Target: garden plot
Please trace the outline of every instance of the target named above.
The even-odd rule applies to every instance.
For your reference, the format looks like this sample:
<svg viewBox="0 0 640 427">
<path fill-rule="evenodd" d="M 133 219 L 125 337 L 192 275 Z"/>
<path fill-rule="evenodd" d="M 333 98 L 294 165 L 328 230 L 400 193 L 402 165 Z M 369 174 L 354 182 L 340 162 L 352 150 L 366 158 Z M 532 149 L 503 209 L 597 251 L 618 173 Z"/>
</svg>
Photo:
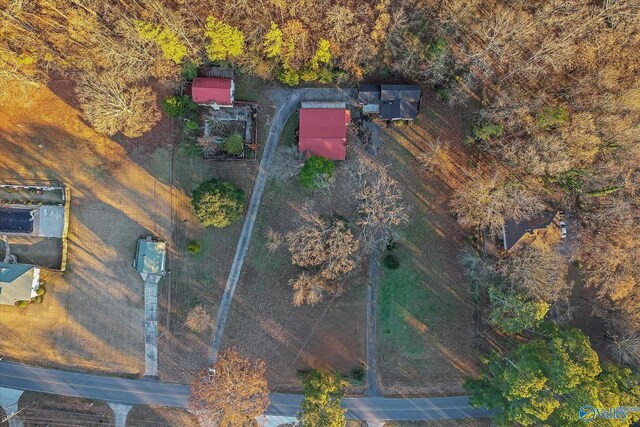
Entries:
<svg viewBox="0 0 640 427">
<path fill-rule="evenodd" d="M 222 160 L 255 159 L 257 130 L 255 123 L 257 112 L 257 104 L 249 103 L 228 108 L 215 109 L 211 107 L 202 107 L 200 116 L 204 135 L 198 138 L 198 144 L 202 147 L 203 154 L 206 159 Z"/>
</svg>

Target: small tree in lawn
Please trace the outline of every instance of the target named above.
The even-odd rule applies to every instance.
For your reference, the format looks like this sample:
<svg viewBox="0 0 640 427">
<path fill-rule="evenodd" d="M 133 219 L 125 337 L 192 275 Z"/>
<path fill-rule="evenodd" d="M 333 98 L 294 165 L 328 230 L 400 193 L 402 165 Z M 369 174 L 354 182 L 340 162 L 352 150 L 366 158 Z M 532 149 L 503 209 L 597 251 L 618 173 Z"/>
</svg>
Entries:
<svg viewBox="0 0 640 427">
<path fill-rule="evenodd" d="M 265 411 L 269 404 L 269 391 L 265 373 L 266 369 L 264 361 L 245 358 L 233 350 L 229 350 L 219 354 L 217 361 L 211 366 L 212 370 L 204 369 L 198 373 L 191 384 L 191 393 L 188 406 L 190 411 L 194 413 L 203 426 L 217 426 L 232 427 L 250 424 Z"/>
<path fill-rule="evenodd" d="M 299 425 L 303 427 L 344 427 L 346 424 L 345 415 L 346 410 L 340 406 L 344 394 L 342 390 L 342 381 L 339 373 L 320 369 L 312 369 L 303 381 L 304 389 L 304 399 L 301 404 L 301 411 L 298 413 Z"/>
<path fill-rule="evenodd" d="M 190 119 L 194 119 L 196 116 L 198 107 L 189 96 L 185 95 L 179 96 L 169 96 L 163 100 L 163 110 L 171 117 L 182 117 Z"/>
<path fill-rule="evenodd" d="M 204 226 L 212 226 L 222 228 L 231 224 L 241 218 L 245 208 L 245 192 L 231 183 L 220 180 L 214 179 L 204 182 L 193 192 L 192 203 L 197 217 Z"/>
<path fill-rule="evenodd" d="M 303 187 L 308 188 L 324 188 L 328 187 L 333 179 L 335 168 L 334 162 L 332 160 L 316 156 L 309 156 L 300 172 L 299 178 Z"/>
<path fill-rule="evenodd" d="M 235 132 L 225 138 L 221 148 L 227 153 L 231 155 L 238 155 L 242 154 L 244 147 L 244 141 L 242 137 L 239 133 Z"/>
</svg>

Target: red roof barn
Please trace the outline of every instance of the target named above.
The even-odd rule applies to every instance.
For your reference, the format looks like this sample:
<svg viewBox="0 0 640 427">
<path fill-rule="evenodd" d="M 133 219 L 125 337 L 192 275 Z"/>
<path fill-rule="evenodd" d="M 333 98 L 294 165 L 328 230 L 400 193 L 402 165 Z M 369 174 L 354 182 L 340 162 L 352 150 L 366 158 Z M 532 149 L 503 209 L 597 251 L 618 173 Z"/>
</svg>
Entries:
<svg viewBox="0 0 640 427">
<path fill-rule="evenodd" d="M 305 108 L 304 105 L 300 112 L 299 139 L 299 151 L 307 155 L 314 155 L 334 160 L 345 160 L 347 140 L 346 141 L 347 127 L 350 122 L 350 111 L 344 108 Z"/>
<path fill-rule="evenodd" d="M 192 98 L 195 103 L 200 104 L 208 104 L 215 103 L 221 106 L 231 106 L 233 102 L 234 83 L 232 79 L 224 78 L 202 77 L 197 77 L 193 79 L 192 86 Z"/>
</svg>

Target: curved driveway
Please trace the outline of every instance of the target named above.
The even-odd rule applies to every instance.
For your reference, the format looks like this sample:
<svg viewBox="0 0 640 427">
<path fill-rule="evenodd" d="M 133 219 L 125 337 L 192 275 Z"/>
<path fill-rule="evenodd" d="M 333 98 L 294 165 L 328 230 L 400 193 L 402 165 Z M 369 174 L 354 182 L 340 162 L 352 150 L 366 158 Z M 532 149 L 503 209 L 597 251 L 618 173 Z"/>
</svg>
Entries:
<svg viewBox="0 0 640 427">
<path fill-rule="evenodd" d="M 337 89 L 304 88 L 302 89 L 282 89 L 272 91 L 271 96 L 278 107 L 274 116 L 262 156 L 257 176 L 255 181 L 231 268 L 215 321 L 210 360 L 215 361 L 221 344 L 225 325 L 242 268 L 245 256 L 249 246 L 272 160 L 276 150 L 282 130 L 289 117 L 299 106 L 302 101 L 346 101 L 353 94 L 353 90 L 348 91 Z"/>
</svg>

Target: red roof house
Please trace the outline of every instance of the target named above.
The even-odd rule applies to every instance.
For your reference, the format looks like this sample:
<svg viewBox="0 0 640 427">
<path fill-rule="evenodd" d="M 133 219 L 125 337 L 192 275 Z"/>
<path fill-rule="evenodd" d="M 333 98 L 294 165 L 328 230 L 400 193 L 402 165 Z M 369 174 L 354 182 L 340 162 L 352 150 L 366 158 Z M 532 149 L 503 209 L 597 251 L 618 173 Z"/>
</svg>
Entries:
<svg viewBox="0 0 640 427">
<path fill-rule="evenodd" d="M 197 77 L 193 79 L 192 86 L 192 100 L 198 104 L 210 104 L 215 103 L 221 106 L 231 106 L 233 103 L 234 82 L 232 79 L 224 78 L 202 77 Z"/>
<path fill-rule="evenodd" d="M 350 111 L 344 108 L 303 108 L 300 110 L 299 125 L 299 151 L 307 155 L 314 155 L 334 160 L 345 160 L 346 154 L 347 138 L 346 140 L 347 127 L 350 122 Z"/>
</svg>

